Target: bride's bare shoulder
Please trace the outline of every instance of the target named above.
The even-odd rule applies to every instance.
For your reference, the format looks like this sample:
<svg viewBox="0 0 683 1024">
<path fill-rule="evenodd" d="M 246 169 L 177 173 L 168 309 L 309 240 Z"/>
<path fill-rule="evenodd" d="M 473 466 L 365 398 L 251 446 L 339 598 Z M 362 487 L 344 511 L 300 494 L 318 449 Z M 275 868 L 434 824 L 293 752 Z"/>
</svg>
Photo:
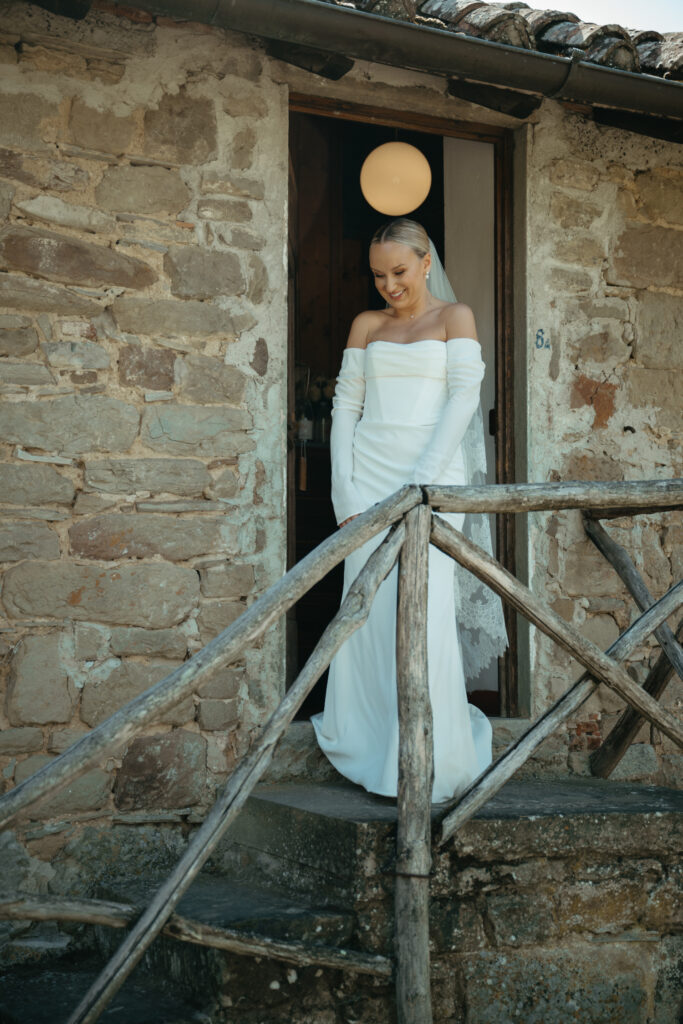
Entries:
<svg viewBox="0 0 683 1024">
<path fill-rule="evenodd" d="M 346 346 L 348 348 L 356 348 L 365 349 L 372 334 L 383 320 L 386 315 L 380 310 L 369 310 L 361 313 L 356 316 L 352 324 Z"/>
<path fill-rule="evenodd" d="M 470 338 L 477 340 L 476 326 L 473 311 L 465 302 L 455 302 L 445 306 L 443 313 L 446 329 L 447 337 L 452 338 L 463 337 Z"/>
</svg>

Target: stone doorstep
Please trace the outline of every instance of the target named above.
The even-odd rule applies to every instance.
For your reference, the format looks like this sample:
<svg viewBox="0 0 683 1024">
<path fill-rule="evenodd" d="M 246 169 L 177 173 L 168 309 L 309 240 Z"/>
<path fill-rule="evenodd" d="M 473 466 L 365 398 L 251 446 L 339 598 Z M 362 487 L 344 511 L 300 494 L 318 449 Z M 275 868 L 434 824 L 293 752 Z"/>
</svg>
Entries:
<svg viewBox="0 0 683 1024">
<path fill-rule="evenodd" d="M 372 795 L 348 782 L 317 784 L 290 783 L 258 786 L 213 855 L 210 870 L 267 886 L 280 887 L 326 904 L 357 910 L 392 885 L 397 801 Z M 579 854 L 587 859 L 613 860 L 618 849 L 620 856 L 671 857 L 671 832 L 683 826 L 683 791 L 596 779 L 569 779 L 561 781 L 510 781 L 475 816 L 446 847 L 439 860 L 447 863 L 450 855 L 486 864 L 542 857 L 565 858 Z"/>
<path fill-rule="evenodd" d="M 16 966 L 6 973 L 0 973 L 0 1020 L 6 1024 L 50 1024 L 66 1021 L 96 978 L 104 963 L 82 954 L 66 958 L 48 967 L 32 964 Z M 168 979 L 163 976 L 154 979 L 144 974 L 137 973 L 129 978 L 99 1018 L 102 1024 L 200 1024 L 211 1024 L 211 1017 L 192 1006 L 169 989 Z"/>
</svg>

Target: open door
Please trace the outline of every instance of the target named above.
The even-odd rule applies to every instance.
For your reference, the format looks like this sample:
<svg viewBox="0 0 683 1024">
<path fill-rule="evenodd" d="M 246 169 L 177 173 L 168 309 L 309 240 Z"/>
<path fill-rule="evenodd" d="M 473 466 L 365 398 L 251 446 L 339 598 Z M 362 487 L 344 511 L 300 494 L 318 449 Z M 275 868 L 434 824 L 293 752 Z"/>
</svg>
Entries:
<svg viewBox="0 0 683 1024">
<path fill-rule="evenodd" d="M 490 369 L 482 396 L 484 417 L 491 425 L 488 454 L 490 482 L 510 479 L 511 458 L 501 458 L 500 446 L 511 446 L 511 430 L 503 437 L 499 431 L 502 382 L 509 379 L 509 354 L 504 351 L 511 314 L 503 301 L 510 290 L 502 287 L 501 216 L 503 212 L 500 201 L 505 148 L 502 131 L 455 125 L 422 117 L 382 122 L 382 111 L 294 97 L 290 119 L 290 326 L 289 385 L 292 432 L 288 489 L 289 564 L 296 562 L 336 529 L 330 497 L 329 417 L 331 392 L 353 317 L 362 310 L 382 305 L 367 266 L 367 244 L 374 230 L 388 219 L 367 205 L 358 186 L 362 161 L 376 145 L 396 139 L 417 145 L 431 163 L 432 187 L 426 202 L 409 216 L 423 223 L 437 247 L 458 297 L 472 306 L 477 320 L 485 363 Z M 343 575 L 341 567 L 302 599 L 288 625 L 288 679 L 293 679 L 339 606 Z M 489 715 L 516 714 L 515 659 L 510 653 L 483 678 L 467 681 L 471 700 Z M 326 678 L 321 680 L 300 712 L 303 719 L 323 708 Z M 510 569 L 513 546 L 507 527 L 498 537 L 498 554 Z M 506 361 L 506 374 L 500 374 L 501 359 Z"/>
</svg>

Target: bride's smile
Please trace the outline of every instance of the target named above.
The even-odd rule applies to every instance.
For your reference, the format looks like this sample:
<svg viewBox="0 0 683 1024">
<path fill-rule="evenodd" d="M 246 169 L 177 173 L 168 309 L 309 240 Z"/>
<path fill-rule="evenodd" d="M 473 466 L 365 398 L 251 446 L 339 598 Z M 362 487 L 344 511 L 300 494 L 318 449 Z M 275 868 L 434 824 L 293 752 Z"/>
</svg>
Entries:
<svg viewBox="0 0 683 1024">
<path fill-rule="evenodd" d="M 397 242 L 387 241 L 370 246 L 370 263 L 377 290 L 397 314 L 405 315 L 412 318 L 424 311 L 429 301 L 426 279 L 431 261 L 429 253 L 420 258 L 411 247 Z"/>
</svg>

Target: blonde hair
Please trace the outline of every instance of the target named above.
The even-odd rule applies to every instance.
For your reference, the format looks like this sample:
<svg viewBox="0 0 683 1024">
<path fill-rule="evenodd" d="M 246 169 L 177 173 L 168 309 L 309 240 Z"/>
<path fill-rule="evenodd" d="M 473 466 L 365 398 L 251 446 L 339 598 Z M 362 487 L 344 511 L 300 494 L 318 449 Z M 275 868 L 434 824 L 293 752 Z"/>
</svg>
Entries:
<svg viewBox="0 0 683 1024">
<path fill-rule="evenodd" d="M 370 246 L 387 242 L 394 242 L 406 245 L 414 251 L 420 259 L 430 251 L 429 238 L 426 231 L 422 225 L 415 221 L 407 218 L 398 218 L 385 224 L 376 231 L 371 240 Z"/>
</svg>

